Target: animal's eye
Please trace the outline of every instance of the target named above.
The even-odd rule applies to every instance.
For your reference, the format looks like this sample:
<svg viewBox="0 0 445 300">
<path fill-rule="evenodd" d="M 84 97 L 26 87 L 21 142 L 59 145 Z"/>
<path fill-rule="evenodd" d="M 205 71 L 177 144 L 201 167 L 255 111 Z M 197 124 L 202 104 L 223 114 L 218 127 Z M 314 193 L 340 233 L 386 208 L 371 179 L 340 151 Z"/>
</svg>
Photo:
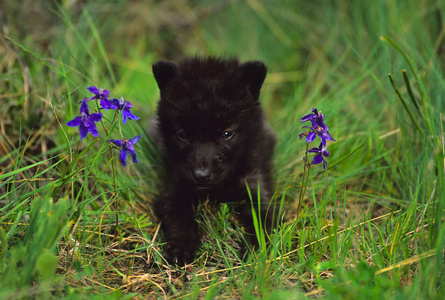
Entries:
<svg viewBox="0 0 445 300">
<path fill-rule="evenodd" d="M 234 133 L 235 132 L 229 131 L 224 131 L 222 134 L 222 138 L 226 140 L 227 140 L 233 137 Z"/>
<path fill-rule="evenodd" d="M 177 138 L 180 140 L 186 140 L 188 138 L 187 134 L 183 131 L 178 131 L 177 133 L 176 131 Z"/>
</svg>

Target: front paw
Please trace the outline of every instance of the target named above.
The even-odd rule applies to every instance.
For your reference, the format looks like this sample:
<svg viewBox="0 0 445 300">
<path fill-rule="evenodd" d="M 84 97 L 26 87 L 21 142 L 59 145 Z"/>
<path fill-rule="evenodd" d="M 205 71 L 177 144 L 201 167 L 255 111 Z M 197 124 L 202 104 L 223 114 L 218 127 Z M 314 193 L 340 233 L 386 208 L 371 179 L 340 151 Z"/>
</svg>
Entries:
<svg viewBox="0 0 445 300">
<path fill-rule="evenodd" d="M 187 242 L 168 242 L 164 250 L 164 257 L 169 263 L 178 265 L 179 266 L 183 266 L 189 264 L 193 262 L 196 250 L 198 247 L 198 245 L 189 241 Z"/>
</svg>

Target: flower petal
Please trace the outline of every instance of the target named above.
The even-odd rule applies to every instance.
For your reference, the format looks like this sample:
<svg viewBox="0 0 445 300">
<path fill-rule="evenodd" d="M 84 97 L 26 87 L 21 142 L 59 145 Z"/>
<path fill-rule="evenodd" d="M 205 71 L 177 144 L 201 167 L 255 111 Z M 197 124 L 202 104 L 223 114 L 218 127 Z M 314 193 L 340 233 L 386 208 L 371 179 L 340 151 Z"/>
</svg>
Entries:
<svg viewBox="0 0 445 300">
<path fill-rule="evenodd" d="M 89 115 L 89 111 L 87 102 L 87 98 L 83 98 L 85 99 L 81 102 L 81 106 L 80 110 L 81 114 L 83 113 Z"/>
<path fill-rule="evenodd" d="M 89 118 L 90 120 L 94 122 L 98 122 L 102 119 L 103 115 L 102 113 L 94 113 L 90 115 Z"/>
<path fill-rule="evenodd" d="M 125 149 L 121 149 L 120 153 L 119 158 L 121 162 L 122 166 L 126 166 L 127 155 L 127 151 Z"/>
<path fill-rule="evenodd" d="M 67 126 L 72 127 L 77 127 L 81 124 L 82 118 L 80 116 L 76 116 L 75 118 L 67 122 L 66 123 Z"/>
<path fill-rule="evenodd" d="M 108 140 L 106 141 L 114 144 L 120 147 L 124 146 L 123 145 L 123 140 L 109 139 L 111 140 Z"/>
<path fill-rule="evenodd" d="M 138 135 L 140 136 L 136 136 L 132 138 L 128 141 L 129 144 L 130 142 L 132 146 L 133 145 L 137 143 L 138 141 L 142 136 L 143 135 Z"/>
<path fill-rule="evenodd" d="M 128 109 L 124 109 L 122 112 L 123 116 L 125 115 L 127 117 L 132 120 L 136 120 L 140 119 L 140 118 L 136 116 Z"/>
<path fill-rule="evenodd" d="M 328 133 L 330 132 L 326 131 L 323 133 L 324 138 L 331 141 L 337 141 Z"/>
<path fill-rule="evenodd" d="M 322 143 L 323 147 L 326 147 L 326 140 L 324 136 L 323 135 L 319 135 L 320 138 Z"/>
<path fill-rule="evenodd" d="M 101 96 L 101 99 L 104 99 L 108 100 L 109 94 L 110 93 L 109 90 L 103 90 L 103 92 Z"/>
<path fill-rule="evenodd" d="M 119 99 L 115 98 L 114 98 L 110 100 L 109 100 L 112 104 L 117 106 L 118 108 L 119 106 Z"/>
<path fill-rule="evenodd" d="M 97 128 L 94 122 L 90 120 L 90 127 L 89 125 L 88 130 L 92 135 L 92 136 L 97 137 L 99 136 Z"/>
<path fill-rule="evenodd" d="M 89 130 L 88 129 L 85 125 L 84 127 L 84 123 L 81 123 L 79 127 L 79 132 L 81 140 L 85 138 L 87 135 Z"/>
<path fill-rule="evenodd" d="M 132 158 L 132 160 L 135 164 L 136 163 L 138 162 L 137 158 L 136 153 L 135 151 L 128 151 L 128 152 Z"/>
<path fill-rule="evenodd" d="M 113 109 L 119 109 L 119 100 L 116 98 L 112 98 L 114 99 L 109 100 L 110 104 L 110 108 Z"/>
<path fill-rule="evenodd" d="M 315 140 L 316 136 L 317 136 L 315 132 L 310 132 L 306 138 L 306 142 L 309 143 Z"/>
<path fill-rule="evenodd" d="M 132 108 L 132 104 L 128 101 L 124 101 L 124 103 L 122 109 L 128 109 Z"/>
<path fill-rule="evenodd" d="M 112 105 L 110 101 L 106 99 L 100 99 L 100 104 L 102 109 L 106 110 L 110 109 Z"/>
<path fill-rule="evenodd" d="M 322 155 L 325 157 L 329 157 L 330 156 L 330 152 L 328 150 L 324 149 L 322 152 Z"/>
<path fill-rule="evenodd" d="M 309 114 L 304 116 L 300 119 L 300 123 L 304 123 L 305 122 L 313 119 L 314 118 L 314 114 Z"/>
<path fill-rule="evenodd" d="M 316 155 L 313 159 L 312 164 L 318 164 L 322 162 L 324 160 L 321 154 Z"/>
<path fill-rule="evenodd" d="M 89 87 L 87 87 L 87 90 L 92 93 L 96 95 L 100 94 L 99 93 L 99 89 L 97 87 L 93 86 Z"/>
<path fill-rule="evenodd" d="M 320 153 L 320 149 L 317 147 L 313 147 L 315 148 L 312 148 L 306 151 L 306 152 L 315 153 Z"/>
<path fill-rule="evenodd" d="M 81 101 L 78 103 L 81 103 L 85 100 L 85 101 L 89 101 L 92 100 L 97 99 L 97 96 L 95 96 L 88 98 L 83 98 L 85 99 Z"/>
</svg>

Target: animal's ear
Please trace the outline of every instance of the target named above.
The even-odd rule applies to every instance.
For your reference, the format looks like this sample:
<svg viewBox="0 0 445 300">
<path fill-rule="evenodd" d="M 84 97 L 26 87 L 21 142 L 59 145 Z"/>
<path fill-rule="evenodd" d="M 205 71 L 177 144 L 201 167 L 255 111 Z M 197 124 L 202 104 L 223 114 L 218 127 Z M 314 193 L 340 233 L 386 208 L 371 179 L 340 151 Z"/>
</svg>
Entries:
<svg viewBox="0 0 445 300">
<path fill-rule="evenodd" d="M 258 100 L 261 88 L 263 83 L 266 76 L 267 70 L 265 64 L 260 61 L 249 61 L 240 65 L 241 73 L 241 78 L 242 82 L 246 84 L 254 99 Z"/>
<path fill-rule="evenodd" d="M 161 91 L 164 90 L 168 83 L 174 78 L 176 71 L 177 68 L 175 64 L 171 62 L 161 61 L 159 61 L 152 66 L 152 70 L 156 81 L 157 81 L 158 86 Z"/>
</svg>

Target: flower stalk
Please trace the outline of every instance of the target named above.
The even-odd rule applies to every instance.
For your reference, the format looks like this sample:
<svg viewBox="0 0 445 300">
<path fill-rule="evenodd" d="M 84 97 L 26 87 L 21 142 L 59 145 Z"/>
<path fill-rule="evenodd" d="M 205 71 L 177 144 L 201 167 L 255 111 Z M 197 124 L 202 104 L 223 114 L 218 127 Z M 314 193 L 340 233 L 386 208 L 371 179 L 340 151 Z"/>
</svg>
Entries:
<svg viewBox="0 0 445 300">
<path fill-rule="evenodd" d="M 328 162 L 324 159 L 329 157 L 330 153 L 327 149 L 327 141 L 335 141 L 335 139 L 330 135 L 328 126 L 324 122 L 325 116 L 315 108 L 312 108 L 312 114 L 306 115 L 301 118 L 300 123 L 311 122 L 311 126 L 304 126 L 301 128 L 307 128 L 307 131 L 299 133 L 299 138 L 300 140 L 304 138 L 306 142 L 306 148 L 305 155 L 303 158 L 304 163 L 303 166 L 303 177 L 301 185 L 297 213 L 297 217 L 299 216 L 304 195 L 307 189 L 310 173 L 311 166 L 322 163 L 325 171 L 327 167 Z M 310 143 L 316 140 L 318 136 L 321 141 L 318 147 L 309 148 Z M 315 153 L 315 155 L 309 163 L 308 153 Z"/>
</svg>

